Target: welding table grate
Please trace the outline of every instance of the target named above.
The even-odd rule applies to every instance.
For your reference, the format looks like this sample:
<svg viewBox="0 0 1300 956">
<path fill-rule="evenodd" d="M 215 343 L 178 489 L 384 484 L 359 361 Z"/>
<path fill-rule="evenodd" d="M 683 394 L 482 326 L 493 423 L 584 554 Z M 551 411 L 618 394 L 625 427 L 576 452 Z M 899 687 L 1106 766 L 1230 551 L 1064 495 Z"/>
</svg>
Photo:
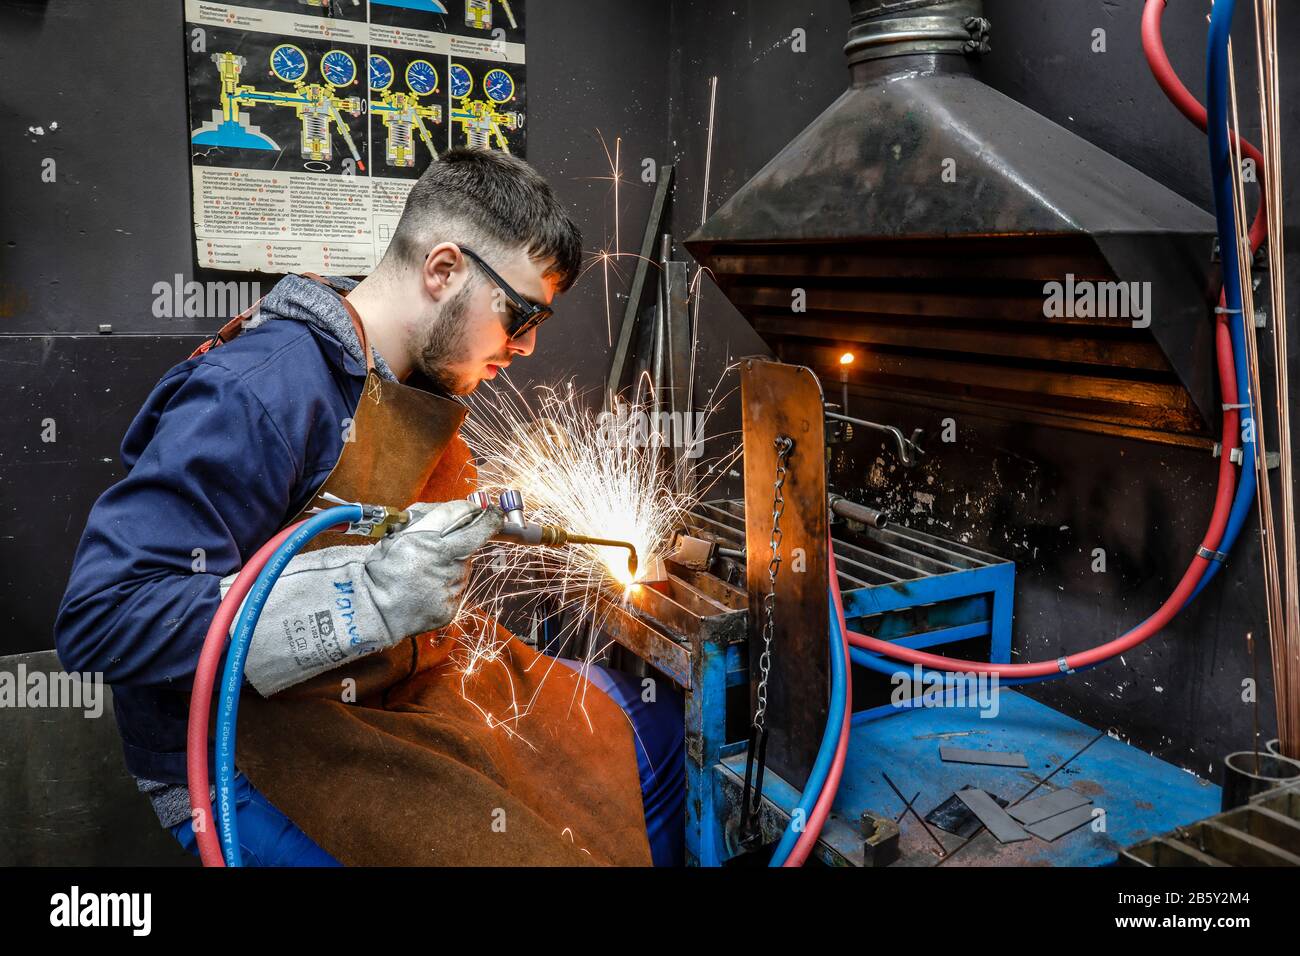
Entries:
<svg viewBox="0 0 1300 956">
<path fill-rule="evenodd" d="M 1015 563 L 969 546 L 898 525 L 854 531 L 843 525 L 834 525 L 831 530 L 847 622 L 856 630 L 914 649 L 940 648 L 978 639 L 989 639 L 989 662 L 1009 663 Z M 722 500 L 699 504 L 689 517 L 692 533 L 737 549 L 745 548 L 744 501 Z M 853 719 L 858 723 L 895 712 L 909 705 L 888 703 L 858 711 Z"/>
</svg>

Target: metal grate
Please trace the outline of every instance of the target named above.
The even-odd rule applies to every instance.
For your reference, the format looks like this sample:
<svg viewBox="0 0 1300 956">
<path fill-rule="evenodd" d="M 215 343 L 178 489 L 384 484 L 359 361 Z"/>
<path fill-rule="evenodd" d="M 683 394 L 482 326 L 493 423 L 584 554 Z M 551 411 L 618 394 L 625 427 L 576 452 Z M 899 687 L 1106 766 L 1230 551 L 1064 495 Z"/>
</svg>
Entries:
<svg viewBox="0 0 1300 956">
<path fill-rule="evenodd" d="M 842 526 L 836 526 L 833 533 L 837 566 L 842 590 L 894 585 L 947 574 L 1005 565 L 1005 559 L 912 529 L 891 525 L 884 529 L 865 528 L 848 539 Z M 744 502 L 738 499 L 698 504 L 690 518 L 693 533 L 738 549 L 745 548 Z"/>
</svg>

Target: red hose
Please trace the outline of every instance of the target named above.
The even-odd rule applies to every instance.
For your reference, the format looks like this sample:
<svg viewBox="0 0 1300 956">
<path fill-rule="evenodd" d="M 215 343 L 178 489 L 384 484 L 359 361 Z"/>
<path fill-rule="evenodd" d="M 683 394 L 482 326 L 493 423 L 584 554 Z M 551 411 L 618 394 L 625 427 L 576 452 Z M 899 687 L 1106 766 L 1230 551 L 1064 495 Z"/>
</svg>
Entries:
<svg viewBox="0 0 1300 956">
<path fill-rule="evenodd" d="M 278 548 L 303 522 L 299 522 L 283 531 L 260 549 L 245 565 L 222 601 L 207 632 L 193 681 L 187 729 L 187 779 L 194 830 L 203 866 L 220 868 L 225 865 L 217 833 L 210 796 L 210 781 L 208 769 L 208 728 L 213 690 L 230 633 L 237 613 L 259 574 Z"/>
<path fill-rule="evenodd" d="M 833 598 L 833 611 L 836 615 L 844 645 L 846 694 L 842 726 L 835 755 L 824 786 L 800 836 L 783 865 L 785 867 L 799 867 L 803 865 L 819 837 L 833 805 L 844 770 L 851 730 L 853 707 L 851 669 L 849 654 L 848 632 L 839 588 L 831 535 L 828 528 L 828 566 Z"/>
<path fill-rule="evenodd" d="M 1208 125 L 1207 110 L 1183 84 L 1173 68 L 1164 48 L 1161 26 L 1167 0 L 1147 0 L 1142 19 L 1141 32 L 1143 50 L 1154 77 L 1172 103 L 1192 122 L 1204 132 Z M 1259 249 L 1267 237 L 1267 208 L 1261 203 L 1250 228 L 1251 250 Z M 1244 138 L 1240 143 L 1241 152 L 1255 162 L 1261 185 L 1264 177 L 1265 161 L 1260 150 Z M 1229 129 L 1230 140 L 1236 145 L 1238 137 Z"/>
<path fill-rule="evenodd" d="M 897 660 L 943 670 L 995 674 L 1008 677 L 1038 677 L 1097 664 L 1129 650 L 1154 636 L 1180 612 L 1208 567 L 1208 560 L 1197 555 L 1192 561 L 1172 594 L 1150 618 L 1114 641 L 1053 661 L 1018 664 L 1003 664 L 957 659 L 909 649 L 850 631 L 847 638 L 852 645 Z M 1178 79 L 1165 53 L 1160 28 L 1166 0 L 1147 0 L 1142 23 L 1143 48 L 1154 76 L 1174 105 L 1204 131 L 1207 127 L 1207 112 Z M 1234 409 L 1225 409 L 1223 435 L 1215 506 L 1201 547 L 1209 551 L 1218 550 L 1233 502 L 1235 476 L 1231 453 L 1238 445 L 1239 413 Z M 1220 311 L 1216 318 L 1216 339 L 1219 376 L 1223 403 L 1231 407 L 1238 401 L 1228 316 Z M 1267 212 L 1261 204 L 1250 232 L 1252 250 L 1257 249 L 1267 236 Z M 1240 148 L 1255 160 L 1262 185 L 1263 177 L 1263 157 L 1253 145 L 1243 140 Z"/>
</svg>

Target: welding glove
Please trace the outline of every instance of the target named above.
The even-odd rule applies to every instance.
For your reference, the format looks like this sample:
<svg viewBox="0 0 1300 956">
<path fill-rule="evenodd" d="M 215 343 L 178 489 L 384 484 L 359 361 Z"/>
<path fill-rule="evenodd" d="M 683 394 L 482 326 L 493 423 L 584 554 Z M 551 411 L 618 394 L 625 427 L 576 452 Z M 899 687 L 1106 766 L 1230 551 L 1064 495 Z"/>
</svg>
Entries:
<svg viewBox="0 0 1300 956">
<path fill-rule="evenodd" d="M 290 560 L 263 607 L 248 653 L 244 675 L 264 698 L 363 656 L 390 648 L 408 637 L 444 627 L 457 615 L 468 580 L 471 556 L 502 528 L 503 514 L 496 507 L 482 510 L 466 501 L 411 505 L 411 524 L 371 546 L 337 546 L 300 555 Z M 236 578 L 233 574 L 220 583 L 223 597 Z"/>
</svg>

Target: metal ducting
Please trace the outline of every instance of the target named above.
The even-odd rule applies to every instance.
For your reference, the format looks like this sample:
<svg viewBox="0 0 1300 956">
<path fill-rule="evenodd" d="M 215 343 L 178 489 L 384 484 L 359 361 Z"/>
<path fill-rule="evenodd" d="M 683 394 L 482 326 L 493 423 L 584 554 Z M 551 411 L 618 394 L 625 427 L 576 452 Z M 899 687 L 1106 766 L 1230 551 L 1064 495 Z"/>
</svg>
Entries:
<svg viewBox="0 0 1300 956">
<path fill-rule="evenodd" d="M 855 394 L 1156 441 L 1209 446 L 1217 415 L 1212 312 L 1214 218 L 1123 162 L 978 80 L 973 69 L 991 34 L 980 0 L 853 0 L 848 54 L 850 88 L 747 183 L 686 244 L 781 359 L 810 366 L 837 384 L 840 354 L 850 348 L 858 358 L 848 371 Z M 1047 316 L 1048 282 L 1081 296 L 1090 288 L 1103 303 Z M 1128 290 L 1138 293 L 1126 314 L 1109 314 Z M 1144 303 L 1150 327 L 1134 327 L 1136 302 Z"/>
</svg>

